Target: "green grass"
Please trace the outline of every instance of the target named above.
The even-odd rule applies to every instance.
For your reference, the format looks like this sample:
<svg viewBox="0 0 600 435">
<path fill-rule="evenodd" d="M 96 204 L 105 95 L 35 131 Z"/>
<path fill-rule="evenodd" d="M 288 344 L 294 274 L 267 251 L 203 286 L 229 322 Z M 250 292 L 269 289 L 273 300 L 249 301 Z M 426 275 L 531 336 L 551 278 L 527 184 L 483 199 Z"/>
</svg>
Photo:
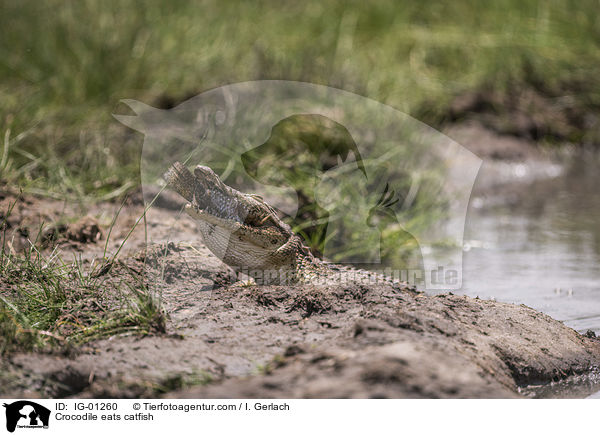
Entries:
<svg viewBox="0 0 600 435">
<path fill-rule="evenodd" d="M 0 136 L 3 140 L 2 179 L 32 189 L 70 197 L 115 197 L 135 183 L 141 137 L 130 134 L 110 116 L 122 98 L 132 98 L 164 106 L 213 87 L 246 80 L 267 79 L 298 80 L 340 87 L 386 103 L 435 125 L 443 120 L 448 103 L 455 95 L 489 85 L 499 92 L 533 86 L 552 96 L 569 96 L 582 108 L 599 106 L 600 25 L 596 19 L 597 2 L 503 0 L 491 3 L 469 2 L 398 2 L 390 0 L 366 4 L 359 2 L 225 2 L 210 0 L 201 3 L 181 1 L 67 1 L 3 0 L 0 4 Z"/>
<path fill-rule="evenodd" d="M 160 301 L 153 291 L 147 287 L 142 278 L 125 268 L 118 275 L 118 280 L 103 274 L 99 263 L 84 266 L 80 259 L 67 263 L 52 252 L 43 254 L 32 244 L 29 250 L 17 255 L 3 250 L 0 259 L 0 289 L 0 355 L 17 350 L 49 349 L 58 344 L 64 350 L 73 345 L 77 345 L 99 338 L 126 333 L 147 334 L 165 331 L 165 315 Z"/>
</svg>

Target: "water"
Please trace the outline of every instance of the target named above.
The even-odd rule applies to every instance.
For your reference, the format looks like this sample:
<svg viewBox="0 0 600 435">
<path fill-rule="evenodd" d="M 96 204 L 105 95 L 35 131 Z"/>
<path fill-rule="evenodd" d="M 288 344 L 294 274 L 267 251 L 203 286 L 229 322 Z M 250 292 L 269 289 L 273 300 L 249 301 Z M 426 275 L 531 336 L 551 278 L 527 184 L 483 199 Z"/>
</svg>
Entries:
<svg viewBox="0 0 600 435">
<path fill-rule="evenodd" d="M 492 164 L 483 167 L 477 183 L 486 184 L 504 177 L 507 183 L 494 194 L 484 193 L 472 199 L 466 222 L 462 294 L 530 306 L 547 314 L 580 332 L 591 330 L 600 336 L 600 174 L 598 170 L 599 156 L 586 153 L 570 158 L 558 172 L 555 165 L 549 165 L 546 172 L 549 176 L 533 181 L 520 182 L 519 177 L 531 171 L 529 166 L 524 171 L 522 163 L 513 171 L 500 170 Z"/>
<path fill-rule="evenodd" d="M 587 373 L 571 376 L 565 379 L 547 384 L 529 386 L 524 388 L 520 388 L 520 392 L 526 397 L 533 398 L 561 398 L 565 399 L 570 398 L 579 398 L 600 399 L 600 373 L 597 369 L 593 369 Z"/>
</svg>

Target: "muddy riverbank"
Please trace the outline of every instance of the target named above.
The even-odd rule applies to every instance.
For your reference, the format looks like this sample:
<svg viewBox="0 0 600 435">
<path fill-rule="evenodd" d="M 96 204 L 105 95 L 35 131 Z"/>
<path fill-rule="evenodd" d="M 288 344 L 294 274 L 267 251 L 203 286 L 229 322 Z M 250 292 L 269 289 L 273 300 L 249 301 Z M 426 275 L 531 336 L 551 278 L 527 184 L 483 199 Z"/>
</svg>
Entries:
<svg viewBox="0 0 600 435">
<path fill-rule="evenodd" d="M 180 201 L 169 194 L 147 213 L 145 224 L 128 233 L 144 211 L 139 198 L 132 197 L 113 223 L 119 207 L 112 202 L 85 207 L 86 219 L 76 219 L 83 209 L 48 199 L 17 196 L 7 188 L 2 199 L 3 210 L 17 200 L 9 219 L 10 245 L 15 251 L 26 246 L 41 221 L 57 223 L 51 232 L 45 231 L 46 244 L 39 248 L 61 258 L 78 257 L 84 271 L 107 252 L 115 252 L 128 237 L 114 266 L 102 270 L 102 291 L 110 293 L 116 278 L 131 270 L 144 275 L 156 297 L 160 300 L 165 317 L 164 327 L 140 334 L 133 329 L 73 346 L 62 346 L 60 341 L 35 352 L 10 351 L 2 358 L 2 397 L 157 397 L 285 397 L 512 398 L 536 396 L 534 387 L 588 373 L 600 365 L 600 341 L 591 334 L 583 335 L 547 315 L 526 306 L 448 293 L 433 295 L 416 292 L 399 292 L 383 284 L 365 286 L 352 284 L 325 287 L 253 286 L 233 281 L 227 267 L 204 247 L 192 219 L 179 213 Z M 504 162 L 538 161 L 539 151 L 497 138 L 496 148 L 483 157 Z M 14 297 L 15 284 L 4 275 L 0 280 L 0 289 L 5 298 Z M 482 198 L 497 187 L 479 187 Z M 111 305 L 104 303 L 104 311 L 108 316 Z"/>
</svg>

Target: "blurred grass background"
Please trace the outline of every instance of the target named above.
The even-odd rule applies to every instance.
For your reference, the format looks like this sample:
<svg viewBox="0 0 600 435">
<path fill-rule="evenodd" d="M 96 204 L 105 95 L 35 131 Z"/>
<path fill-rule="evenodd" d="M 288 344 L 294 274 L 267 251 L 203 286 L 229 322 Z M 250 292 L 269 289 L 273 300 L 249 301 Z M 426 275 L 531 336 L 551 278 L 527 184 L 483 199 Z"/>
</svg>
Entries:
<svg viewBox="0 0 600 435">
<path fill-rule="evenodd" d="M 456 97 L 484 89 L 493 90 L 495 111 L 512 110 L 504 96 L 531 89 L 577 113 L 594 114 L 600 106 L 600 21 L 596 18 L 600 1 L 531 1 L 503 0 L 492 2 L 377 1 L 372 3 L 336 1 L 310 2 L 141 1 L 137 0 L 73 1 L 0 0 L 0 180 L 48 195 L 111 198 L 136 185 L 142 136 L 127 130 L 111 117 L 122 98 L 132 98 L 165 108 L 208 89 L 229 83 L 261 79 L 299 80 L 338 87 L 381 101 L 436 127 L 453 118 L 450 108 Z M 571 139 L 579 142 L 585 135 L 576 133 Z M 577 129 L 583 130 L 587 124 L 580 122 Z"/>
</svg>

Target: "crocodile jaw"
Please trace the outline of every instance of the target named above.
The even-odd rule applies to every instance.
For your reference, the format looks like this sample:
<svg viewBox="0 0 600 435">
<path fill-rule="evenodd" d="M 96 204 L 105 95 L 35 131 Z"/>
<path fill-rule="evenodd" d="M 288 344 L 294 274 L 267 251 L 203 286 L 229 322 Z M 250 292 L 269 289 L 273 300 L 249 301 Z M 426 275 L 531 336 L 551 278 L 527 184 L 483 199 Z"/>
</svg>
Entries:
<svg viewBox="0 0 600 435">
<path fill-rule="evenodd" d="M 211 168 L 204 166 L 197 166 L 193 175 L 181 163 L 175 163 L 164 176 L 169 184 L 189 202 L 184 210 L 198 222 L 200 231 L 207 247 L 227 264 L 235 268 L 244 268 L 260 270 L 291 270 L 295 268 L 296 238 L 290 227 L 281 221 L 273 210 L 259 196 L 244 194 L 224 184 Z"/>
</svg>

